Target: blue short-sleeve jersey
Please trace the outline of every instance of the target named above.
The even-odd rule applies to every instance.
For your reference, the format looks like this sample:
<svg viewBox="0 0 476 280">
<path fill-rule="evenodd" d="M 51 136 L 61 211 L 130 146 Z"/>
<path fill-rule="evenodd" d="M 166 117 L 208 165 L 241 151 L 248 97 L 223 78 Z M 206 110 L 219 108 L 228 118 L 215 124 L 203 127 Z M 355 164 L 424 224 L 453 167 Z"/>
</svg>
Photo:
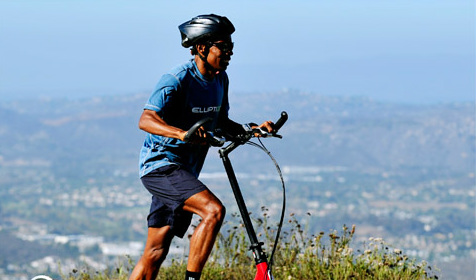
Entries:
<svg viewBox="0 0 476 280">
<path fill-rule="evenodd" d="M 206 117 L 211 117 L 214 121 L 207 124 L 206 130 L 213 130 L 217 124 L 219 117 L 227 117 L 229 108 L 228 101 L 228 78 L 226 72 L 221 72 L 212 79 L 206 79 L 199 71 L 194 61 L 190 61 L 174 69 L 170 72 L 162 76 L 144 107 L 145 110 L 153 110 L 168 124 L 186 130 L 198 121 Z M 140 173 L 141 177 L 160 167 L 171 164 L 176 164 L 181 166 L 197 177 L 203 165 L 208 149 L 208 145 L 203 145 L 186 143 L 181 140 L 147 133 L 140 154 Z"/>
</svg>

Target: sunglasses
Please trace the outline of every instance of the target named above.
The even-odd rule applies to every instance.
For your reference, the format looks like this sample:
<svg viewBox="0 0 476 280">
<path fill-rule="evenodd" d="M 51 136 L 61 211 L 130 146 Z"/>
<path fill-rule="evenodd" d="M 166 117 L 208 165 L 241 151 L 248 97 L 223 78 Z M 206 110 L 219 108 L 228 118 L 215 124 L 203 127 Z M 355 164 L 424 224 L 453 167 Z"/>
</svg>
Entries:
<svg viewBox="0 0 476 280">
<path fill-rule="evenodd" d="M 225 53 L 229 52 L 233 50 L 234 44 L 233 42 L 215 42 L 211 44 L 214 46 L 215 46 L 223 52 Z"/>
</svg>

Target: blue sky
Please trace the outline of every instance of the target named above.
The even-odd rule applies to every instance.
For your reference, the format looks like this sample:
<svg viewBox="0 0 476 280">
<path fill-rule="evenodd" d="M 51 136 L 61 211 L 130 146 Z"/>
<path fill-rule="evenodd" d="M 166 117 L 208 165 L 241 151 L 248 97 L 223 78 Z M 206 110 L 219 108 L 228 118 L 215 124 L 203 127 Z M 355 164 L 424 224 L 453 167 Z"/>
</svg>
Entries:
<svg viewBox="0 0 476 280">
<path fill-rule="evenodd" d="M 378 100 L 419 104 L 468 101 L 475 100 L 475 4 L 473 0 L 433 1 L 361 1 L 351 0 L 321 1 L 317 0 L 273 1 L 126 1 L 116 0 L 50 1 L 2 0 L 0 6 L 0 99 L 39 97 L 83 97 L 96 95 L 125 94 L 150 91 L 164 72 L 191 57 L 188 51 L 180 46 L 179 24 L 198 14 L 215 13 L 227 16 L 234 24 L 237 30 L 233 37 L 236 49 L 228 71 L 231 80 L 230 89 L 233 93 L 271 92 L 288 88 L 326 95 L 365 96 Z"/>
</svg>

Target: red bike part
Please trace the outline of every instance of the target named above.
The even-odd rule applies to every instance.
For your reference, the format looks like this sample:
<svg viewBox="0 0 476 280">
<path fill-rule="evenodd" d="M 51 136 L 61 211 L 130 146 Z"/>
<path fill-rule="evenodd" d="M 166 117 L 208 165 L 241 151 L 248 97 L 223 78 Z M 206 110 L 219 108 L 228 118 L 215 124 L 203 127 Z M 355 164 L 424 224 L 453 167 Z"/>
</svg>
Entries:
<svg viewBox="0 0 476 280">
<path fill-rule="evenodd" d="M 263 262 L 256 265 L 257 270 L 255 278 L 255 280 L 274 280 L 274 279 L 270 274 L 268 268 L 268 264 L 265 262 Z"/>
</svg>

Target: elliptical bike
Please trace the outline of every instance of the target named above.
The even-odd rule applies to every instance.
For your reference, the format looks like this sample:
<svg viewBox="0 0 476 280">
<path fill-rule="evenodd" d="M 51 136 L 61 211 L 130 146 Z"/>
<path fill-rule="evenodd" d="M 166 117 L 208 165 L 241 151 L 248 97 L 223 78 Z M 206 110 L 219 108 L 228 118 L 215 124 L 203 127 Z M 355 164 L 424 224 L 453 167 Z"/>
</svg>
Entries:
<svg viewBox="0 0 476 280">
<path fill-rule="evenodd" d="M 231 139 L 223 137 L 219 131 L 212 132 L 207 131 L 207 140 L 211 146 L 221 147 L 218 152 L 221 158 L 237 203 L 243 222 L 251 244 L 250 246 L 256 265 L 256 271 L 255 280 L 273 280 L 272 271 L 273 258 L 276 250 L 284 218 L 286 200 L 284 180 L 277 162 L 263 144 L 260 139 L 270 137 L 282 138 L 282 136 L 277 134 L 278 130 L 284 125 L 288 118 L 287 113 L 283 111 L 279 119 L 274 123 L 274 131 L 271 133 L 263 129 L 251 127 L 257 124 L 250 124 L 250 128 L 246 134 Z M 271 255 L 269 259 L 263 249 L 264 242 L 259 242 L 250 217 L 232 165 L 228 155 L 237 148 L 245 144 L 249 144 L 265 151 L 274 163 L 282 183 L 283 193 L 283 202 L 282 209 L 274 244 Z M 189 141 L 199 128 L 211 120 L 211 118 L 205 118 L 192 126 L 185 136 L 185 141 Z M 260 144 L 250 141 L 253 138 L 257 138 Z M 225 142 L 230 142 L 224 147 Z"/>
</svg>

